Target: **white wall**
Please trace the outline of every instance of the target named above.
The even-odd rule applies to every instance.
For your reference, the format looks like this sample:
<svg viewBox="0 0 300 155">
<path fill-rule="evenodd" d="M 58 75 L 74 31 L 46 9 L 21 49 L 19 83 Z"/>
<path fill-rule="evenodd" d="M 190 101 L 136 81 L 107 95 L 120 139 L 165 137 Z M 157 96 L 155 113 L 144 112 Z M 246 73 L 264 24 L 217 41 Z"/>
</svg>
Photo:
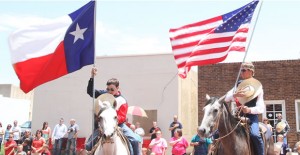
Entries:
<svg viewBox="0 0 300 155">
<path fill-rule="evenodd" d="M 128 101 L 129 106 L 136 105 L 150 110 L 157 109 L 158 126 L 162 129 L 163 133 L 168 141 L 170 138 L 170 133 L 168 130 L 169 125 L 173 119 L 173 115 L 178 113 L 178 79 L 176 65 L 172 54 L 161 54 L 157 55 L 122 56 L 106 57 L 98 57 L 96 61 L 96 65 L 98 69 L 98 74 L 95 79 L 95 88 L 102 89 L 106 89 L 106 81 L 110 78 L 114 77 L 119 79 L 121 92 Z M 81 130 L 79 136 L 82 137 L 87 137 L 92 131 L 92 100 L 86 93 L 86 88 L 90 75 L 91 66 L 87 66 L 80 70 L 38 87 L 35 91 L 32 121 L 33 119 L 33 131 L 41 128 L 44 121 L 48 121 L 51 128 L 53 128 L 59 122 L 59 118 L 64 117 L 66 125 L 69 125 L 69 119 L 75 118 Z M 149 129 L 145 129 L 146 133 Z"/>
<path fill-rule="evenodd" d="M 20 99 L 14 99 L 0 96 L 0 121 L 2 124 L 2 126 L 5 130 L 8 124 L 14 125 L 13 124 L 14 120 L 16 120 L 18 121 L 18 125 L 20 125 L 26 121 L 30 120 L 29 119 L 30 111 L 30 100 Z"/>
</svg>

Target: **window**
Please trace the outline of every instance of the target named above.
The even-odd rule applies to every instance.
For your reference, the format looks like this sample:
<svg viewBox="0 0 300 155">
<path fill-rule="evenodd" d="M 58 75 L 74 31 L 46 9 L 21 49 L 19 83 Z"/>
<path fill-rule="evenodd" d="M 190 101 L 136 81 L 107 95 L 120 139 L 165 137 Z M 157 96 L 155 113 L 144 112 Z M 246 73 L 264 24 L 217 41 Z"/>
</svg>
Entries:
<svg viewBox="0 0 300 155">
<path fill-rule="evenodd" d="M 277 121 L 277 114 L 280 113 L 282 114 L 282 119 L 286 119 L 285 102 L 284 100 L 267 100 L 269 101 L 264 101 L 266 105 L 266 110 L 264 114 L 263 112 L 263 118 L 268 118 L 270 123 L 271 124 L 273 128 L 273 132 L 274 140 L 276 140 L 275 133 L 275 128 L 276 130 L 275 124 Z"/>
<path fill-rule="evenodd" d="M 295 100 L 295 104 L 296 118 L 296 122 L 297 132 L 300 132 L 300 100 Z"/>
</svg>

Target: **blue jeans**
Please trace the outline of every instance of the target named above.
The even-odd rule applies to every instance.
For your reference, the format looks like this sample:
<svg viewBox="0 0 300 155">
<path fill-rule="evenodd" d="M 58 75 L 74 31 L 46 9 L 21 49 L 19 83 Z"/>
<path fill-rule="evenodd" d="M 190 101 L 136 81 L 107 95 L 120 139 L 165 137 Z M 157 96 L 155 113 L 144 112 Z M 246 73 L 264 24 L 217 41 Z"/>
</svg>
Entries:
<svg viewBox="0 0 300 155">
<path fill-rule="evenodd" d="M 66 150 L 66 154 L 70 154 L 70 150 L 72 155 L 76 155 L 76 143 L 77 145 L 76 140 L 75 138 L 72 138 L 67 140 Z"/>
<path fill-rule="evenodd" d="M 124 123 L 118 125 L 120 126 L 118 127 L 122 128 L 123 133 L 128 139 L 130 143 L 129 150 L 131 155 L 140 155 L 139 144 L 141 142 L 141 138 L 139 138 L 137 134 L 136 134 Z M 89 138 L 85 146 L 86 148 L 86 150 L 90 151 L 95 143 L 96 145 L 98 135 L 99 135 L 98 129 L 97 128 Z M 93 145 L 92 144 L 93 142 Z"/>
<path fill-rule="evenodd" d="M 61 151 L 62 141 L 64 139 L 61 138 L 59 139 L 55 139 L 55 141 L 53 147 L 53 154 L 56 155 L 61 155 Z"/>
<path fill-rule="evenodd" d="M 284 136 L 283 142 L 285 143 L 283 144 L 287 144 L 287 136 Z"/>
<path fill-rule="evenodd" d="M 250 135 L 251 139 L 253 142 L 254 147 L 257 153 L 257 155 L 264 155 L 264 146 L 262 138 L 259 131 L 259 126 L 258 115 L 254 114 L 248 114 L 246 115 L 250 120 Z"/>
</svg>

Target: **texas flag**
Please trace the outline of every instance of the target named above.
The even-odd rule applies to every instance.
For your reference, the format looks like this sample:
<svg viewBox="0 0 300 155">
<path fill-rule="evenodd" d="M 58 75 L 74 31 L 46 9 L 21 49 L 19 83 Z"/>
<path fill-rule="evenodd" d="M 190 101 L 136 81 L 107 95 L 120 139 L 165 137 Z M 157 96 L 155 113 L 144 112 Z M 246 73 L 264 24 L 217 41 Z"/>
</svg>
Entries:
<svg viewBox="0 0 300 155">
<path fill-rule="evenodd" d="M 13 67 L 20 81 L 20 88 L 26 93 L 38 86 L 42 84 L 60 77 L 80 69 L 84 66 L 89 65 L 94 63 L 94 49 L 95 51 L 94 42 L 94 19 L 95 1 L 91 1 L 74 12 L 66 16 L 51 20 L 50 22 L 43 23 L 20 29 L 12 33 L 9 37 L 9 43 L 11 54 Z"/>
</svg>

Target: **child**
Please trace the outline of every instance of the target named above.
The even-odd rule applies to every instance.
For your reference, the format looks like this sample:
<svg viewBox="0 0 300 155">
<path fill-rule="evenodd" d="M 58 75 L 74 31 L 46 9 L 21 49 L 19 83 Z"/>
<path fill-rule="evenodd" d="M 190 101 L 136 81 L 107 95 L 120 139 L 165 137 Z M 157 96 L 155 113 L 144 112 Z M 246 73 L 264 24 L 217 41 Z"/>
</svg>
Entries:
<svg viewBox="0 0 300 155">
<path fill-rule="evenodd" d="M 31 155 L 31 147 L 30 142 L 31 142 L 30 138 L 26 138 L 22 144 L 23 146 L 23 150 L 27 155 Z"/>
<path fill-rule="evenodd" d="M 26 152 L 23 151 L 23 145 L 22 144 L 18 144 L 17 149 L 17 151 L 13 154 L 16 155 L 26 155 Z"/>
<path fill-rule="evenodd" d="M 275 148 L 278 148 L 279 151 L 280 149 L 279 154 L 282 155 L 286 155 L 288 146 L 283 142 L 284 140 L 284 136 L 282 134 L 278 134 L 280 135 L 277 135 L 277 142 L 275 144 Z"/>
</svg>

